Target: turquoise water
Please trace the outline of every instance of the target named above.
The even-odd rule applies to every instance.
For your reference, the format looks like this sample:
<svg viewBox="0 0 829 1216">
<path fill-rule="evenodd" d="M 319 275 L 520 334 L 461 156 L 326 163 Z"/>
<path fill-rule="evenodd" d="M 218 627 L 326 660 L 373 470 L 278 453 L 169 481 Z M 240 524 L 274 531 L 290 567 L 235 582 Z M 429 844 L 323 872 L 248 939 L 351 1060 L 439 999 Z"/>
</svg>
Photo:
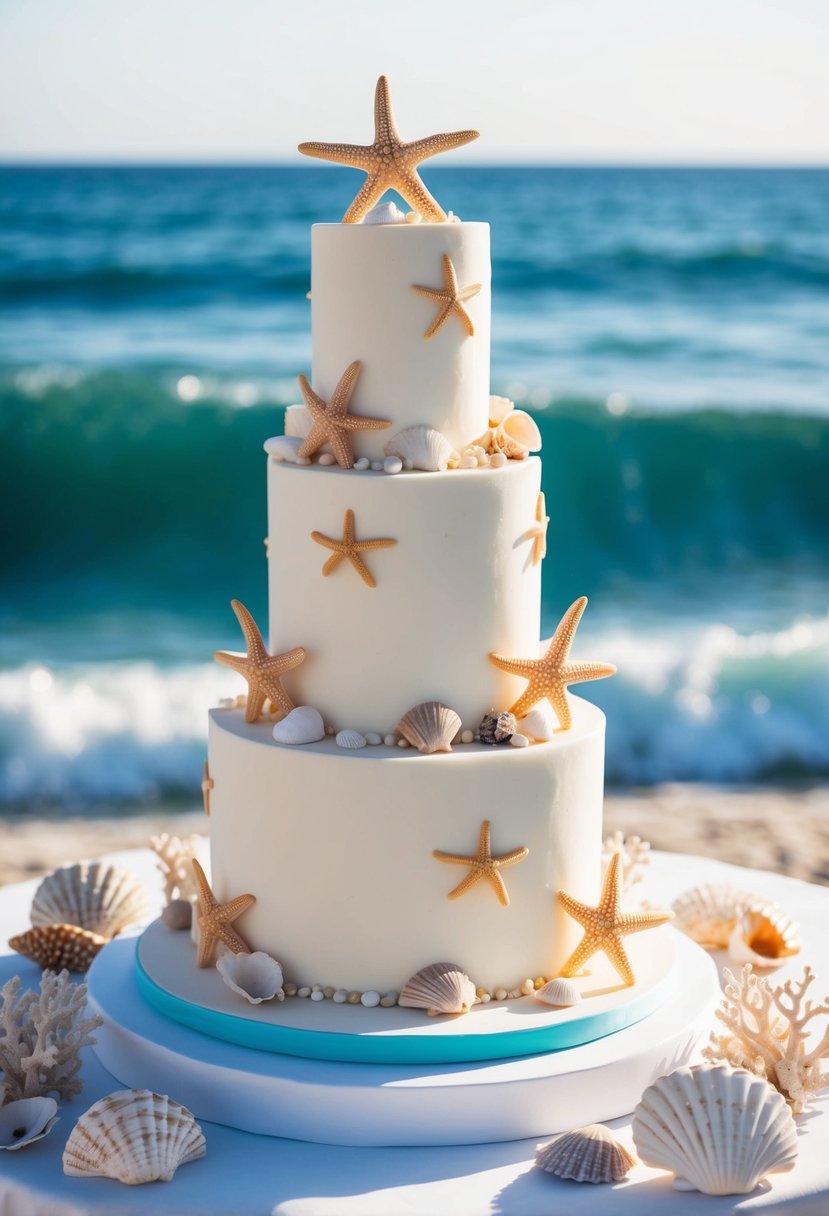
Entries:
<svg viewBox="0 0 829 1216">
<path fill-rule="evenodd" d="M 609 711 L 608 771 L 611 781 L 742 780 L 829 773 L 829 173 L 821 171 L 438 169 L 427 176 L 441 200 L 464 218 L 490 220 L 493 240 L 493 390 L 510 394 L 535 413 L 543 434 L 544 482 L 551 522 L 542 609 L 547 629 L 578 593 L 592 597 L 578 643 L 580 654 L 617 661 L 621 675 L 583 690 Z M 227 600 L 236 595 L 265 617 L 263 440 L 281 429 L 280 407 L 297 399 L 295 376 L 309 367 L 309 224 L 342 214 L 358 176 L 328 166 L 292 169 L 0 169 L 0 436 L 4 461 L 3 581 L 0 591 L 0 807 L 192 793 L 202 766 L 205 705 L 238 687 L 232 675 L 209 662 L 213 648 L 239 644 Z"/>
</svg>

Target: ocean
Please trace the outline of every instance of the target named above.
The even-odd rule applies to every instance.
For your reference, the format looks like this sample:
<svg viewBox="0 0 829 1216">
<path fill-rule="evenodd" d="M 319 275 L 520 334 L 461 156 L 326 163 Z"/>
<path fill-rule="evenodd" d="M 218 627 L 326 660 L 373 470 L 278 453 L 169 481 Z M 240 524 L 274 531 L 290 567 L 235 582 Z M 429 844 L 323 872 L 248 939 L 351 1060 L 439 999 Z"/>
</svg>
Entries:
<svg viewBox="0 0 829 1216">
<path fill-rule="evenodd" d="M 829 170 L 434 168 L 423 175 L 443 203 L 463 218 L 490 221 L 493 247 L 492 387 L 534 412 L 543 434 L 544 485 L 551 522 L 543 580 L 543 618 L 548 632 L 577 594 L 591 597 L 576 653 L 618 663 L 619 676 L 579 690 L 608 711 L 608 782 L 818 780 L 829 772 Z M 361 178 L 349 170 L 317 165 L 288 168 L 0 168 L 0 426 L 3 514 L 0 602 L 0 811 L 193 798 L 200 778 L 208 705 L 243 688 L 237 677 L 210 661 L 214 648 L 240 646 L 230 597 L 266 616 L 264 439 L 281 431 L 281 408 L 297 399 L 296 374 L 309 371 L 309 225 L 340 218 Z"/>
</svg>

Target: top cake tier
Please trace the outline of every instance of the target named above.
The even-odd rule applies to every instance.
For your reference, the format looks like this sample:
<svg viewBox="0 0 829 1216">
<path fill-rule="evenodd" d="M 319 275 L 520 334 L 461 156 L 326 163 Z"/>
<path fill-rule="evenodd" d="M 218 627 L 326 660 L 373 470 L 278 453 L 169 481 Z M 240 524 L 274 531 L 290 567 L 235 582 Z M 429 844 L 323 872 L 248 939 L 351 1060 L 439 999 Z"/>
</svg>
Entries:
<svg viewBox="0 0 829 1216">
<path fill-rule="evenodd" d="M 317 224 L 312 228 L 312 329 L 314 390 L 327 401 L 348 365 L 358 359 L 363 366 L 353 399 L 353 413 L 391 420 L 388 430 L 360 432 L 358 454 L 381 460 L 388 437 L 409 426 L 425 425 L 440 431 L 459 452 L 487 429 L 489 409 L 490 319 L 491 306 L 489 225 L 448 221 L 443 223 Z M 412 289 L 417 286 L 444 291 L 445 255 L 451 260 L 459 291 L 477 284 L 481 289 L 462 302 L 475 333 L 454 313 L 428 340 L 424 336 L 441 312 L 442 304 Z"/>
</svg>

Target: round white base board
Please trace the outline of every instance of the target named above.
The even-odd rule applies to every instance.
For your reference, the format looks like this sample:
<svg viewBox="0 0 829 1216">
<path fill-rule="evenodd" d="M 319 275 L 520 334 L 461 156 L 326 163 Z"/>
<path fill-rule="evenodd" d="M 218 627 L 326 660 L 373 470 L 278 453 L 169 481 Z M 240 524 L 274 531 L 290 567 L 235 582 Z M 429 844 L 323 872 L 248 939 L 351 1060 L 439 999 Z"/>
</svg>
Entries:
<svg viewBox="0 0 829 1216">
<path fill-rule="evenodd" d="M 709 1031 L 711 1015 L 720 995 L 716 970 L 710 958 L 689 940 L 676 934 L 676 968 L 681 980 L 671 997 L 647 1019 L 597 1041 L 552 1053 L 482 1063 L 417 1066 L 310 1060 L 264 1052 L 218 1040 L 166 1019 L 142 1000 L 135 979 L 134 940 L 116 939 L 101 952 L 89 974 L 90 1005 L 106 1019 L 98 1030 L 95 1051 L 104 1066 L 126 1086 L 146 1087 L 171 1094 L 201 1118 L 260 1134 L 328 1144 L 372 1146 L 460 1145 L 540 1137 L 577 1126 L 615 1118 L 630 1111 L 653 1079 L 690 1060 L 701 1036 Z"/>
</svg>

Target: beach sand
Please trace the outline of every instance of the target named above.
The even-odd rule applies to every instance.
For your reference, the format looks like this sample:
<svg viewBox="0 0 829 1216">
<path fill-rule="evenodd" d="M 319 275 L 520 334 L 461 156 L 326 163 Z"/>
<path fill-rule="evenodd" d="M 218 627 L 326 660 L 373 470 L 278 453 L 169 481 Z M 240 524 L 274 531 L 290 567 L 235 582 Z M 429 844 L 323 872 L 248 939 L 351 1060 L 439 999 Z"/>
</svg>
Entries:
<svg viewBox="0 0 829 1216">
<path fill-rule="evenodd" d="M 605 831 L 640 835 L 657 849 L 703 855 L 757 869 L 771 870 L 829 886 L 829 786 L 729 789 L 688 784 L 627 791 L 608 791 L 605 803 Z M 201 811 L 162 807 L 96 818 L 15 816 L 0 820 L 0 885 L 18 881 L 47 872 L 61 864 L 147 844 L 149 836 L 163 832 L 180 835 L 206 831 L 207 822 Z"/>
</svg>

